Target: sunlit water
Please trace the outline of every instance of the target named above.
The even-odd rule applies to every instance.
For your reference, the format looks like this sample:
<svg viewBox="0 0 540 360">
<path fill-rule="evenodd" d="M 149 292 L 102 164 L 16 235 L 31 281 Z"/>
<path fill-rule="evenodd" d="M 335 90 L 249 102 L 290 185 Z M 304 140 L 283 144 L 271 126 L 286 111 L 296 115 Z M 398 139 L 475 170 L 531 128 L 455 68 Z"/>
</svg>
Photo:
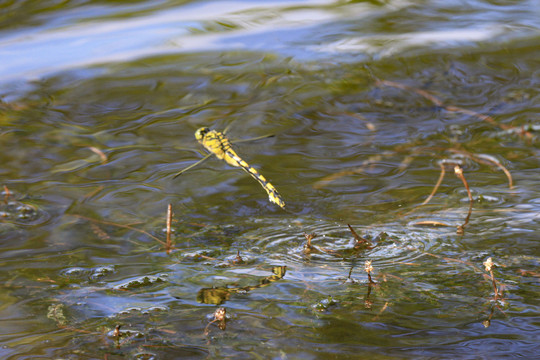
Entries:
<svg viewBox="0 0 540 360">
<path fill-rule="evenodd" d="M 538 227 L 540 220 L 538 121 L 539 100 L 540 10 L 535 1 L 497 2 L 409 1 L 185 1 L 87 2 L 20 1 L 0 4 L 0 124 L 1 128 L 0 261 L 0 357 L 7 359 L 77 359 L 274 358 L 278 359 L 377 358 L 533 358 L 540 352 L 538 294 Z M 267 201 L 267 195 L 253 178 L 213 157 L 173 180 L 174 174 L 205 156 L 193 133 L 202 125 L 226 132 L 232 141 L 271 134 L 275 136 L 236 144 L 235 150 L 277 188 L 286 203 L 285 211 Z M 173 205 L 172 252 L 165 252 L 167 204 Z M 496 300 L 492 282 L 482 263 L 490 256 L 495 262 L 493 274 L 502 297 Z M 459 163 L 474 200 L 468 220 L 469 198 L 462 180 L 453 173 Z M 226 329 L 211 321 L 218 306 L 227 309 Z M 348 223 L 371 244 L 356 249 Z M 442 162 L 446 173 L 432 200 L 422 206 L 440 177 Z M 372 285 L 365 270 L 365 261 L 372 260 Z M 317 234 L 308 253 L 305 234 Z"/>
</svg>

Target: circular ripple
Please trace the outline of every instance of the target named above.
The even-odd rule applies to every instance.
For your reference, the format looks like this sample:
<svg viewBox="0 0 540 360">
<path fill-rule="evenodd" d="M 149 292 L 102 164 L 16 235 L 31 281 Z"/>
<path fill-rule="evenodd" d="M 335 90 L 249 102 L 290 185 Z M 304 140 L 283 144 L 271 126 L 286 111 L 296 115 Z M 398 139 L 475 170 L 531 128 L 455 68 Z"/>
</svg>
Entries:
<svg viewBox="0 0 540 360">
<path fill-rule="evenodd" d="M 301 267 L 308 264 L 322 266 L 329 272 L 333 269 L 342 273 L 349 268 L 353 259 L 368 259 L 373 261 L 373 265 L 379 268 L 391 267 L 397 263 L 410 263 L 422 256 L 439 242 L 441 234 L 438 230 L 431 228 L 411 228 L 401 224 L 395 223 L 366 227 L 352 226 L 357 234 L 373 243 L 371 248 L 361 248 L 355 251 L 356 240 L 346 224 L 324 221 L 311 221 L 301 220 L 287 225 L 275 223 L 263 225 L 243 236 L 252 244 L 251 250 L 264 254 L 264 261 L 273 265 L 285 265 L 293 267 Z M 306 239 L 304 233 L 318 235 L 311 240 L 315 250 L 308 254 L 305 250 Z"/>
<path fill-rule="evenodd" d="M 20 225 L 37 225 L 45 222 L 49 219 L 49 215 L 34 205 L 15 200 L 10 200 L 8 201 L 0 202 L 0 218 L 6 221 Z"/>
</svg>

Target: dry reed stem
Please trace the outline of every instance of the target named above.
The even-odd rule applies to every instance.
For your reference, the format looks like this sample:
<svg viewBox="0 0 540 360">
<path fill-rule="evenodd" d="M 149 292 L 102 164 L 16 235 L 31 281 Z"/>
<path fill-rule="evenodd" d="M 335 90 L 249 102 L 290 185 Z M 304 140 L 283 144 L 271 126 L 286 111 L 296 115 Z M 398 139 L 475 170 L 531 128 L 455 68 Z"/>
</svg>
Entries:
<svg viewBox="0 0 540 360">
<path fill-rule="evenodd" d="M 71 326 L 65 325 L 58 325 L 58 329 L 59 327 L 60 329 L 74 332 L 85 334 L 98 334 L 95 332 L 91 331 L 82 329 L 78 329 Z"/>
<path fill-rule="evenodd" d="M 499 168 L 504 172 L 508 179 L 509 184 L 509 188 L 512 189 L 513 187 L 513 179 L 511 174 L 500 162 L 493 159 L 489 158 L 484 155 L 473 155 L 472 159 L 478 162 L 485 162 L 483 163 L 493 164 Z"/>
<path fill-rule="evenodd" d="M 460 154 L 465 156 L 476 162 L 488 165 L 494 165 L 501 169 L 505 174 L 508 180 L 509 188 L 512 189 L 513 187 L 513 179 L 511 174 L 509 170 L 500 163 L 497 159 L 480 154 L 473 154 L 463 150 L 457 149 L 446 149 L 451 152 Z"/>
<path fill-rule="evenodd" d="M 115 330 L 114 328 L 113 335 L 111 336 L 115 337 L 119 337 L 121 336 L 121 332 L 120 331 L 121 325 L 117 324 L 119 325 L 116 325 Z"/>
<path fill-rule="evenodd" d="M 466 189 L 468 196 L 469 199 L 471 203 L 473 202 L 472 193 L 471 195 L 470 189 L 466 180 L 463 174 L 463 170 L 459 165 L 455 165 L 454 170 L 455 174 L 461 179 Z"/>
<path fill-rule="evenodd" d="M 513 179 L 511 173 L 500 163 L 495 163 L 495 165 L 501 169 L 504 172 L 508 179 L 509 184 L 509 188 L 512 189 L 513 189 Z"/>
<path fill-rule="evenodd" d="M 387 300 L 384 305 L 379 312 L 373 319 L 372 317 L 372 321 L 374 321 L 378 320 L 381 314 L 388 308 L 389 303 Z"/>
<path fill-rule="evenodd" d="M 240 256 L 240 252 L 241 251 L 237 250 L 237 254 L 235 258 L 231 263 L 234 265 L 244 264 L 244 259 Z"/>
<path fill-rule="evenodd" d="M 449 227 L 453 226 L 451 225 L 437 221 L 426 220 L 424 221 L 420 221 L 413 223 L 413 225 L 418 226 L 440 226 Z"/>
<path fill-rule="evenodd" d="M 509 125 L 499 123 L 493 119 L 493 117 L 486 115 L 470 110 L 455 106 L 449 105 L 445 105 L 440 99 L 433 95 L 425 91 L 420 89 L 395 82 L 384 80 L 376 79 L 376 85 L 384 85 L 401 89 L 414 92 L 419 95 L 427 99 L 436 105 L 450 112 L 458 112 L 475 117 L 492 125 L 498 127 L 503 130 L 511 130 L 516 128 Z M 533 135 L 529 132 L 524 130 L 518 133 L 522 137 L 529 139 L 533 139 Z"/>
<path fill-rule="evenodd" d="M 437 191 L 441 184 L 446 172 L 444 165 L 442 162 L 439 162 L 440 168 L 441 168 L 441 172 L 439 178 L 436 183 L 432 191 L 428 197 L 420 206 L 426 205 L 433 197 Z"/>
<path fill-rule="evenodd" d="M 469 207 L 468 214 L 463 224 L 458 226 L 457 231 L 458 235 L 463 235 L 464 231 L 464 228 L 468 225 L 470 217 L 472 213 L 473 200 L 471 192 L 468 184 L 463 174 L 463 172 L 462 168 L 458 165 L 457 164 L 454 168 L 454 170 L 455 174 L 461 179 L 467 191 L 468 196 L 469 200 Z"/>
<path fill-rule="evenodd" d="M 95 147 L 92 146 L 88 148 L 96 154 L 100 156 L 102 164 L 106 164 L 108 160 L 107 156 L 99 149 Z"/>
<path fill-rule="evenodd" d="M 354 230 L 350 224 L 347 224 L 347 225 L 356 241 L 355 247 L 361 246 L 364 245 L 371 246 L 371 242 L 366 239 L 358 235 L 355 230 Z"/>
<path fill-rule="evenodd" d="M 540 273 L 535 271 L 528 270 L 522 269 L 518 269 L 517 272 L 522 276 L 528 276 L 539 277 L 540 279 Z"/>
<path fill-rule="evenodd" d="M 11 194 L 11 193 L 6 185 L 2 186 L 4 187 L 4 201 L 7 205 L 9 198 L 9 197 Z"/>
<path fill-rule="evenodd" d="M 427 252 L 424 252 L 424 254 L 449 262 L 453 262 L 463 264 L 471 268 L 475 271 L 478 272 L 482 272 L 482 270 L 469 261 L 467 261 L 445 257 L 435 254 Z M 482 274 L 486 277 L 490 280 L 491 280 L 493 285 L 494 285 L 495 290 L 497 288 L 496 284 L 499 283 L 499 286 L 502 290 L 503 284 L 497 281 L 493 276 L 489 277 L 485 274 Z M 502 296 L 502 291 L 494 290 L 500 295 L 498 296 Z M 487 259 L 484 265 L 486 268 Z M 500 308 L 499 309 L 500 311 L 504 313 Z"/>
<path fill-rule="evenodd" d="M 493 268 L 494 264 L 491 257 L 490 257 L 483 262 L 486 271 L 489 272 L 491 281 L 494 289 L 494 298 L 495 302 L 500 297 L 502 297 L 502 291 L 500 294 L 497 287 L 492 268 Z"/>
<path fill-rule="evenodd" d="M 311 240 L 316 237 L 318 235 L 314 233 L 310 234 L 304 233 L 304 235 L 306 239 L 307 240 L 305 245 L 304 246 L 304 253 L 308 255 L 314 251 L 317 252 L 323 252 L 333 256 L 339 257 L 343 257 L 342 256 L 339 252 L 311 244 Z"/>
<path fill-rule="evenodd" d="M 456 259 L 445 257 L 435 254 L 427 252 L 424 252 L 424 254 L 449 262 L 453 262 L 460 263 L 466 265 L 470 267 L 477 272 L 481 272 L 481 269 L 477 267 L 473 264 L 470 262 L 458 259 Z"/>
<path fill-rule="evenodd" d="M 376 79 L 376 85 L 383 85 L 398 88 L 403 90 L 410 91 L 414 92 L 423 97 L 429 100 L 435 104 L 436 105 L 441 107 L 445 107 L 444 106 L 441 100 L 425 91 L 420 89 L 403 84 L 391 81 L 385 80 Z"/>
<path fill-rule="evenodd" d="M 156 237 L 145 231 L 131 226 L 129 225 L 125 225 L 107 221 L 94 219 L 92 218 L 81 215 L 75 214 L 71 214 L 71 216 L 77 217 L 83 219 L 93 222 L 124 228 L 138 232 L 143 234 L 158 242 L 164 246 L 166 246 L 166 243 Z"/>
<path fill-rule="evenodd" d="M 496 282 L 493 273 L 492 269 L 490 272 L 490 276 L 492 281 L 492 284 L 494 288 L 495 297 L 493 298 L 496 300 L 501 296 L 502 298 L 502 294 L 499 294 L 499 291 L 496 285 Z"/>
<path fill-rule="evenodd" d="M 508 130 L 513 129 L 513 127 L 505 124 L 501 124 L 497 122 L 490 116 L 475 112 L 475 111 L 470 110 L 455 106 L 454 106 L 448 105 L 450 106 L 444 106 L 444 107 L 447 111 L 464 113 L 464 114 L 476 117 L 492 125 L 500 128 L 503 130 Z"/>
<path fill-rule="evenodd" d="M 170 254 L 172 248 L 171 233 L 171 226 L 173 214 L 172 209 L 172 205 L 168 204 L 167 210 L 166 225 L 166 242 L 165 246 L 167 255 L 168 254 Z"/>
<path fill-rule="evenodd" d="M 359 167 L 352 169 L 340 171 L 329 175 L 318 181 L 313 185 L 313 189 L 320 189 L 326 186 L 330 183 L 338 179 L 348 175 L 358 174 L 362 173 L 368 166 L 381 160 L 386 157 L 393 155 L 393 153 L 387 153 L 383 154 L 379 154 L 375 155 L 364 161 L 362 163 Z"/>
<path fill-rule="evenodd" d="M 349 271 L 347 279 L 345 282 L 348 280 L 352 280 L 350 281 L 354 283 L 354 280 L 351 278 L 353 269 L 354 269 L 354 262 L 353 262 Z"/>
<path fill-rule="evenodd" d="M 309 254 L 313 251 L 319 251 L 318 248 L 311 244 L 311 240 L 317 236 L 318 235 L 314 233 L 308 234 L 309 233 L 304 233 L 304 237 L 306 238 L 306 243 L 304 246 L 304 252 L 305 254 Z"/>
</svg>

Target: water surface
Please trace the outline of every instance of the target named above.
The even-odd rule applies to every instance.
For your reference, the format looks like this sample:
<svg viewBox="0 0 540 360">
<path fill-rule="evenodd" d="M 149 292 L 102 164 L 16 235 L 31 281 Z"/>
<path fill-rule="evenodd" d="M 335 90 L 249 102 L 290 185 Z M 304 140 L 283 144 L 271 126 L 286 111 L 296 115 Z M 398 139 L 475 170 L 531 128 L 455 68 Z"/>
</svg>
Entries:
<svg viewBox="0 0 540 360">
<path fill-rule="evenodd" d="M 426 358 L 532 358 L 539 351 L 538 264 L 537 232 L 540 216 L 538 125 L 540 36 L 539 11 L 535 1 L 421 1 L 151 1 L 122 2 L 114 1 L 42 2 L 22 1 L 0 4 L 0 122 L 2 194 L 0 200 L 1 357 L 8 359 L 60 358 L 64 359 L 285 358 L 319 359 L 368 357 L 377 359 Z M 267 194 L 251 177 L 214 157 L 173 180 L 174 174 L 206 155 L 193 134 L 202 125 L 226 132 L 232 141 L 271 134 L 275 136 L 236 144 L 235 150 L 277 188 L 286 203 L 285 211 L 267 201 Z M 167 204 L 173 205 L 173 251 L 165 252 Z M 496 262 L 492 273 L 503 297 L 496 299 L 492 282 L 482 263 L 490 256 Z M 211 322 L 218 306 L 227 309 L 226 330 Z M 454 165 L 460 165 L 474 200 L 470 217 L 468 193 L 461 179 L 454 174 Z M 372 244 L 354 251 L 355 240 L 347 224 Z M 447 171 L 435 196 L 423 206 L 441 174 L 441 162 Z M 318 234 L 311 242 L 317 249 L 306 254 L 304 234 Z M 372 260 L 374 285 L 364 270 L 366 260 Z M 113 336 L 119 324 L 122 337 Z"/>
</svg>

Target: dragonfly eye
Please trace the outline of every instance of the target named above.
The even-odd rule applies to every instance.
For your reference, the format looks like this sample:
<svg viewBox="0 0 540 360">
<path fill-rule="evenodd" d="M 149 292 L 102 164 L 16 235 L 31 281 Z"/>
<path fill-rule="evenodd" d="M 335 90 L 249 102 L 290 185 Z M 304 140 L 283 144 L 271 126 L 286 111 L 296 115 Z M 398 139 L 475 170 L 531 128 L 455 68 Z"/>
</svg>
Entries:
<svg viewBox="0 0 540 360">
<path fill-rule="evenodd" d="M 202 140 L 204 137 L 210 130 L 208 127 L 203 127 L 201 128 L 200 128 L 196 131 L 195 136 L 197 140 Z"/>
</svg>

